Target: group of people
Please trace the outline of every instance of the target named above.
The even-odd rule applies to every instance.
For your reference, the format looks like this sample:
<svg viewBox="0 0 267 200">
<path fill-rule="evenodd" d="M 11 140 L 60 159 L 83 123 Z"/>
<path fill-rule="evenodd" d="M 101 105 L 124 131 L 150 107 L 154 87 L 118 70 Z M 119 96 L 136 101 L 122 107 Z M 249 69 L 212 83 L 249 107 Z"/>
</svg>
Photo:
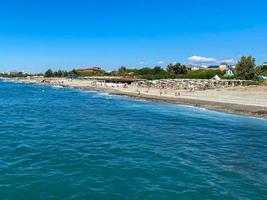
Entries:
<svg viewBox="0 0 267 200">
<path fill-rule="evenodd" d="M 119 87 L 123 88 L 127 88 L 128 86 L 127 84 L 119 83 L 108 83 L 100 81 L 96 82 L 92 82 L 91 85 L 95 87 L 99 87 L 112 88 L 121 88 Z"/>
<path fill-rule="evenodd" d="M 94 87 L 109 88 L 115 88 L 113 89 L 120 88 L 127 88 L 130 86 L 126 83 L 111 83 L 103 81 L 94 81 L 90 84 Z M 137 89 L 135 90 L 137 94 L 138 95 L 140 96 L 142 92 L 149 94 L 151 91 L 151 87 L 147 87 L 145 91 L 143 91 L 138 88 L 141 88 L 137 86 Z M 159 96 L 163 96 L 168 94 L 169 91 L 168 90 L 161 87 L 159 90 Z M 173 95 L 177 97 L 181 95 L 180 91 L 175 91 Z"/>
<path fill-rule="evenodd" d="M 168 91 L 167 93 L 167 90 L 162 89 L 161 87 L 159 90 L 159 94 L 160 96 L 167 95 Z M 181 92 L 179 91 L 175 91 L 174 96 L 180 96 L 181 94 Z M 136 91 L 138 95 L 141 95 L 141 92 L 138 88 Z M 145 92 L 145 93 L 149 93 L 150 89 L 149 86 L 146 91 Z"/>
</svg>

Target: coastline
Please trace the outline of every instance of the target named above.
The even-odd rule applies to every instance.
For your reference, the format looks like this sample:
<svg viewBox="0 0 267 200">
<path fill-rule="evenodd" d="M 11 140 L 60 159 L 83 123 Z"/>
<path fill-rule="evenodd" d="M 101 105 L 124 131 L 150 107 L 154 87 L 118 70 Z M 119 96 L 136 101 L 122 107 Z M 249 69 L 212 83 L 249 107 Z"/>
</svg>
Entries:
<svg viewBox="0 0 267 200">
<path fill-rule="evenodd" d="M 157 93 L 136 92 L 135 90 L 136 88 L 127 89 L 117 88 L 108 88 L 92 86 L 88 82 L 86 83 L 71 81 L 61 78 L 54 79 L 54 80 L 43 83 L 36 79 L 27 80 L 25 79 L 0 79 L 0 80 L 13 81 L 26 84 L 30 83 L 39 84 L 45 84 L 55 86 L 68 87 L 75 88 L 83 90 L 90 90 L 109 93 L 113 95 L 126 96 L 137 99 L 143 99 L 151 101 L 163 102 L 175 104 L 188 105 L 195 107 L 222 112 L 234 114 L 250 116 L 263 118 L 267 119 L 267 105 L 257 105 L 258 104 L 256 101 L 256 106 L 248 103 L 237 102 L 233 102 L 222 100 L 211 100 L 207 98 L 206 99 L 197 94 L 194 96 L 190 96 L 185 92 L 183 92 L 187 95 L 175 96 L 170 96 L 172 95 L 166 96 L 162 95 L 162 96 Z M 264 87 L 264 92 L 266 88 L 266 94 L 267 92 L 267 87 Z M 252 95 L 252 98 L 258 98 Z M 200 94 L 204 94 L 201 90 Z M 252 90 L 256 90 L 253 87 Z"/>
<path fill-rule="evenodd" d="M 109 94 L 115 95 L 126 96 L 137 99 L 142 99 L 152 101 L 171 103 L 173 104 L 188 105 L 199 108 L 204 108 L 210 110 L 228 113 L 233 114 L 243 115 L 257 117 L 266 118 L 267 120 L 267 107 L 250 105 L 242 105 L 238 104 L 230 103 L 215 101 L 211 101 L 198 99 L 182 98 L 176 98 L 160 96 L 152 95 L 140 94 L 140 95 L 132 93 L 123 92 L 111 89 L 101 88 L 88 87 L 86 88 L 80 88 L 78 89 L 87 90 L 92 90 L 101 92 L 105 92 Z"/>
</svg>

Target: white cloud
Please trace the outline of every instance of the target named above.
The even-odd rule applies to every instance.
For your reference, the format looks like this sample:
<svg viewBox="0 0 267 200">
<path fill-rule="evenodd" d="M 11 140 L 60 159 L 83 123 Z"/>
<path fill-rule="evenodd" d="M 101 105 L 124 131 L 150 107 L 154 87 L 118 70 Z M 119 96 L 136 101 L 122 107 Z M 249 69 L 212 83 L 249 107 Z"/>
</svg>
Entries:
<svg viewBox="0 0 267 200">
<path fill-rule="evenodd" d="M 157 65 L 158 63 L 158 65 L 162 65 L 166 62 L 162 61 L 158 61 Z"/>
<path fill-rule="evenodd" d="M 231 58 L 229 59 L 220 60 L 219 63 L 224 63 L 231 64 L 235 63 L 235 59 Z"/>
<path fill-rule="evenodd" d="M 216 62 L 217 60 L 217 59 L 209 57 L 197 56 L 192 56 L 188 58 L 188 60 L 194 63 L 209 63 Z"/>
</svg>

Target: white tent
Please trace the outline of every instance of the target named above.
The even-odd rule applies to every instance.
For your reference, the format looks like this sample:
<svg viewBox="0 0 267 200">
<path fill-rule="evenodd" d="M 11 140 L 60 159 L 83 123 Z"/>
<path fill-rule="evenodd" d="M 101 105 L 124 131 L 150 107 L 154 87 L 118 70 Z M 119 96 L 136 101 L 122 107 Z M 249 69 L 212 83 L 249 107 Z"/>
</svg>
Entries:
<svg viewBox="0 0 267 200">
<path fill-rule="evenodd" d="M 218 81 L 222 79 L 217 75 L 216 75 L 211 79 L 213 80 L 217 80 Z"/>
</svg>

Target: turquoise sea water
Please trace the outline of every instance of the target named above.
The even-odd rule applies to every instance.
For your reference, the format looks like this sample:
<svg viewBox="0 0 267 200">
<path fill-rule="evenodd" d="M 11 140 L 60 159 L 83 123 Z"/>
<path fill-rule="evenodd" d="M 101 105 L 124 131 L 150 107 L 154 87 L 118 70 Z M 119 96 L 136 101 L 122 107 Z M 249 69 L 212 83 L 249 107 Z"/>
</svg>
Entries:
<svg viewBox="0 0 267 200">
<path fill-rule="evenodd" d="M 239 199 L 245 199 L 261 200 L 267 199 L 267 120 L 233 115 L 182 106 L 134 100 L 126 97 L 111 96 L 103 93 L 81 91 L 74 89 L 62 89 L 43 86 L 0 82 L 0 199 L 16 199 L 20 200 L 41 199 L 97 199 L 101 200 L 122 199 L 146 199 L 150 200 L 177 199 L 220 199 L 224 200 Z"/>
</svg>

